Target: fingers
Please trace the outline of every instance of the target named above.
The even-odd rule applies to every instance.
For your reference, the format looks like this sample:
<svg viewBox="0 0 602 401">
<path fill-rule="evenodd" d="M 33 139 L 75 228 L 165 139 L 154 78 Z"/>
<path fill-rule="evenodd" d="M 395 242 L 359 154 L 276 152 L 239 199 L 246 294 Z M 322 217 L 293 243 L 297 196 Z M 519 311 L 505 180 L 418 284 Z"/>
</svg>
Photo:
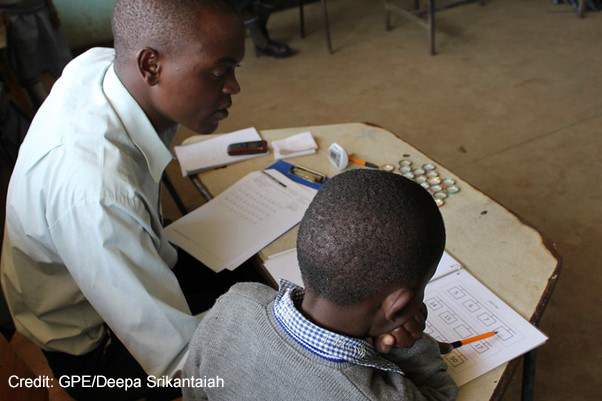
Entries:
<svg viewBox="0 0 602 401">
<path fill-rule="evenodd" d="M 442 355 L 450 352 L 454 349 L 452 345 L 449 343 L 447 343 L 437 342 L 439 347 L 440 352 Z"/>
<path fill-rule="evenodd" d="M 428 311 L 427 307 L 423 302 L 420 307 L 419 311 L 421 312 L 424 319 L 425 322 L 428 316 Z"/>
<path fill-rule="evenodd" d="M 411 332 L 406 329 L 404 324 L 404 326 L 398 328 L 392 331 L 391 333 L 395 339 L 395 346 L 403 348 L 409 348 L 413 346 L 415 342 L 421 335 L 416 336 L 416 334 Z"/>
<path fill-rule="evenodd" d="M 426 327 L 427 309 L 424 302 L 420 307 L 416 315 L 405 322 L 402 326 L 395 329 L 392 332 L 383 334 L 377 337 L 374 341 L 376 350 L 381 353 L 389 353 L 394 347 L 407 348 L 412 347 L 417 340 L 422 337 L 425 327 Z"/>
<path fill-rule="evenodd" d="M 396 341 L 395 337 L 393 335 L 386 333 L 388 334 L 383 334 L 379 336 L 375 339 L 375 347 L 379 353 L 388 353 L 392 350 L 395 345 Z"/>
<path fill-rule="evenodd" d="M 404 323 L 402 327 L 406 331 L 411 335 L 413 339 L 418 339 L 421 337 L 426 326 L 425 322 L 426 320 L 424 315 L 420 311 L 414 318 L 410 319 Z"/>
</svg>

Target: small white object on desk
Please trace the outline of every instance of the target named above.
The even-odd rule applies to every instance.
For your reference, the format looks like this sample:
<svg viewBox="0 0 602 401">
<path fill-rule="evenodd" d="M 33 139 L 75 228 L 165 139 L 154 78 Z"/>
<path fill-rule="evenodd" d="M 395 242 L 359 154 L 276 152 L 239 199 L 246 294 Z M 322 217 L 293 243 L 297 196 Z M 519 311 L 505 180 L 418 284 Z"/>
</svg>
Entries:
<svg viewBox="0 0 602 401">
<path fill-rule="evenodd" d="M 349 158 L 347 153 L 343 147 L 336 143 L 332 143 L 328 150 L 328 159 L 331 164 L 338 170 L 342 170 L 346 168 L 348 164 Z"/>
<path fill-rule="evenodd" d="M 227 152 L 227 148 L 231 143 L 258 141 L 262 139 L 256 129 L 252 127 L 225 134 L 213 138 L 185 145 L 175 146 L 175 152 L 181 168 L 183 176 L 195 174 L 207 170 L 250 159 L 263 156 L 265 154 L 254 154 L 230 156 Z"/>
<path fill-rule="evenodd" d="M 318 146 L 309 130 L 301 133 L 288 137 L 284 139 L 272 142 L 272 146 L 275 159 L 281 159 L 301 156 L 313 154 L 316 152 Z"/>
</svg>

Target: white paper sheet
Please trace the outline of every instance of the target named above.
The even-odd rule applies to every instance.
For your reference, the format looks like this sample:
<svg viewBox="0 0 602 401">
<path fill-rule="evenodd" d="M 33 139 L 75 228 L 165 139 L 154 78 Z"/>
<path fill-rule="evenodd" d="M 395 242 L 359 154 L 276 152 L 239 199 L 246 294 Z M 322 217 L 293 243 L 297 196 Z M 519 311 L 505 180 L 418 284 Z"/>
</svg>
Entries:
<svg viewBox="0 0 602 401">
<path fill-rule="evenodd" d="M 462 269 L 430 282 L 427 286 L 424 300 L 429 313 L 425 332 L 441 342 L 451 342 L 492 331 L 498 331 L 495 336 L 463 346 L 444 356 L 449 368 L 449 372 L 459 386 L 476 378 L 492 369 L 533 349 L 545 342 L 547 337 L 512 309 L 466 270 Z"/>
<path fill-rule="evenodd" d="M 210 169 L 262 156 L 265 154 L 257 154 L 232 156 L 228 155 L 227 150 L 228 145 L 234 143 L 262 140 L 256 128 L 247 128 L 226 134 L 223 134 L 213 138 L 190 144 L 175 146 L 175 152 L 181 168 L 183 176 L 194 174 Z"/>
<path fill-rule="evenodd" d="M 301 275 L 297 259 L 297 255 L 296 248 L 295 248 L 281 252 L 270 257 L 263 264 L 277 284 L 280 279 L 284 279 L 300 286 L 304 286 Z"/>
<path fill-rule="evenodd" d="M 180 247 L 216 272 L 226 269 L 232 270 L 290 229 L 299 222 L 317 190 L 294 182 L 276 170 L 270 169 L 250 173 L 212 200 L 166 227 L 165 232 L 169 240 Z"/>
</svg>

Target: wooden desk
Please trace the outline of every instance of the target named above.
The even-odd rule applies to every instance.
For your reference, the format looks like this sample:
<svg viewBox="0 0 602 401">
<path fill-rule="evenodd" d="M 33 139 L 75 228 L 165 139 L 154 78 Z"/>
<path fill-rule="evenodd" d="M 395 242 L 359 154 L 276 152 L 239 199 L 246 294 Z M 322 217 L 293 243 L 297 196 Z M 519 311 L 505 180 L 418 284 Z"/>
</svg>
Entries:
<svg viewBox="0 0 602 401">
<path fill-rule="evenodd" d="M 327 148 L 332 142 L 336 142 L 360 158 L 381 165 L 389 163 L 396 165 L 400 159 L 409 158 L 416 164 L 434 162 L 441 176 L 455 179 L 462 191 L 451 196 L 441 210 L 446 225 L 447 239 L 446 249 L 468 268 L 483 283 L 530 322 L 537 324 L 553 291 L 560 269 L 560 260 L 553 249 L 534 228 L 484 194 L 387 130 L 378 127 L 360 123 L 294 128 L 261 131 L 261 136 L 269 141 L 281 139 L 300 132 L 310 130 L 319 146 L 318 152 L 313 155 L 290 159 L 292 163 L 308 167 L 332 177 L 338 173 L 327 160 Z M 468 400 L 481 401 L 485 399 L 496 400 L 500 399 L 519 363 L 518 359 L 501 366 L 461 387 L 458 400 Z M 271 153 L 262 157 L 204 173 L 199 176 L 212 194 L 216 196 L 249 172 L 265 168 L 275 162 Z M 295 247 L 297 229 L 294 228 L 260 252 L 259 256 L 264 260 L 272 254 Z"/>
</svg>

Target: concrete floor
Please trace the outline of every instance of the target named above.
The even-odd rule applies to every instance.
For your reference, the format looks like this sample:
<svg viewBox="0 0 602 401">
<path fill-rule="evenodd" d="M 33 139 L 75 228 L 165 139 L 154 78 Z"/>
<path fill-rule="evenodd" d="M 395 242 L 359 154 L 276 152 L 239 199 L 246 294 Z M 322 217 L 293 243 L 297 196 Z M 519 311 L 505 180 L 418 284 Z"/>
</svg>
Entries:
<svg viewBox="0 0 602 401">
<path fill-rule="evenodd" d="M 361 121 L 375 123 L 393 132 L 528 221 L 555 243 L 564 263 L 559 283 L 539 327 L 551 338 L 539 349 L 535 400 L 597 400 L 602 382 L 602 348 L 598 345 L 596 332 L 602 332 L 600 301 L 602 244 L 602 184 L 602 80 L 599 69 L 602 64 L 602 13 L 591 12 L 579 20 L 567 5 L 555 5 L 550 1 L 490 0 L 483 6 L 471 4 L 440 12 L 437 16 L 437 46 L 439 54 L 433 57 L 427 53 L 427 32 L 413 23 L 394 18 L 394 30 L 385 32 L 382 2 L 367 0 L 332 0 L 328 3 L 335 54 L 327 55 L 319 3 L 306 6 L 306 39 L 299 38 L 297 10 L 291 9 L 274 14 L 269 26 L 273 37 L 285 41 L 300 52 L 295 56 L 281 60 L 255 57 L 249 40 L 247 56 L 237 74 L 243 91 L 235 98 L 230 117 L 221 124 L 219 133 L 251 126 L 264 129 Z M 167 170 L 190 210 L 202 203 L 193 186 L 181 176 L 175 162 Z M 520 383 L 515 377 L 503 400 L 520 400 Z M 173 219 L 180 217 L 170 197 L 164 196 L 165 217 Z M 176 140 L 177 144 L 191 133 L 182 128 Z"/>
</svg>

